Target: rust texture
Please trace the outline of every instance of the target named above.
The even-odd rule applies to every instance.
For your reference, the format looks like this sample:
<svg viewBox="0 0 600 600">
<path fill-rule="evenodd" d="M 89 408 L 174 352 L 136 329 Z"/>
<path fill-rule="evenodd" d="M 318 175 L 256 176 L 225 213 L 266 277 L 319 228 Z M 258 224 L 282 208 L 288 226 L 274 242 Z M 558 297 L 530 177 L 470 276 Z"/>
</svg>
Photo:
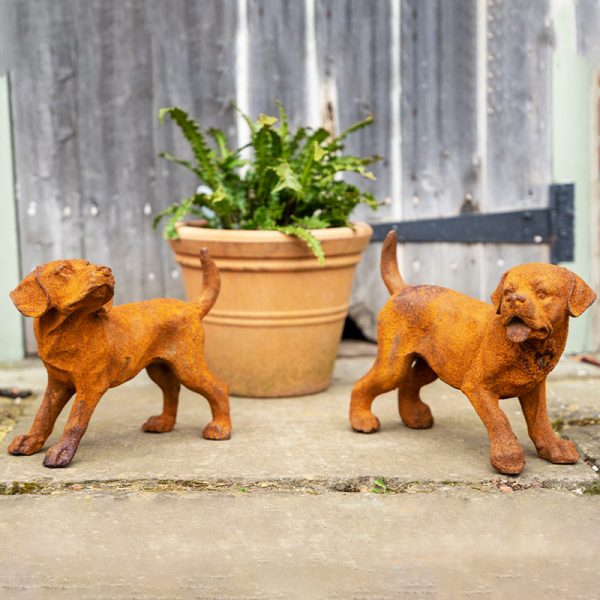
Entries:
<svg viewBox="0 0 600 600">
<path fill-rule="evenodd" d="M 61 439 L 45 453 L 45 467 L 66 467 L 72 461 L 95 408 L 106 391 L 131 379 L 144 369 L 163 392 L 163 413 L 148 419 L 141 428 L 145 431 L 158 433 L 171 431 L 175 425 L 180 384 L 208 399 L 213 418 L 203 431 L 205 439 L 224 440 L 230 437 L 231 425 L 227 387 L 208 370 L 203 358 L 204 330 L 201 321 L 217 299 L 220 287 L 220 272 L 204 248 L 201 253 L 204 284 L 200 297 L 190 302 L 162 298 L 112 307 L 114 279 L 110 268 L 91 264 L 85 260 L 61 260 L 38 266 L 9 294 L 21 314 L 35 318 L 34 328 L 40 356 L 48 372 L 48 385 L 28 435 L 18 435 L 7 448 L 10 453 L 16 455 L 30 455 L 42 449 L 60 412 L 75 393 L 75 399 Z"/>
<path fill-rule="evenodd" d="M 432 410 L 418 397 L 420 388 L 438 378 L 462 392 L 468 397 L 490 435 L 490 462 L 499 473 L 518 475 L 525 466 L 525 454 L 498 403 L 500 399 L 519 397 L 531 438 L 540 457 L 554 463 L 565 464 L 577 462 L 579 456 L 572 442 L 559 438 L 552 429 L 546 411 L 546 377 L 558 362 L 566 344 L 569 317 L 578 317 L 594 302 L 596 295 L 580 277 L 565 268 L 541 263 L 530 263 L 515 267 L 504 274 L 489 304 L 445 288 L 434 286 L 407 286 L 399 273 L 396 260 L 396 234 L 390 231 L 383 245 L 381 260 L 382 276 L 391 296 L 378 316 L 378 352 L 373 367 L 353 386 L 350 410 L 350 424 L 357 432 L 372 433 L 380 428 L 379 421 L 370 409 L 376 396 L 397 388 L 400 417 L 406 426 L 420 430 L 433 426 Z"/>
</svg>

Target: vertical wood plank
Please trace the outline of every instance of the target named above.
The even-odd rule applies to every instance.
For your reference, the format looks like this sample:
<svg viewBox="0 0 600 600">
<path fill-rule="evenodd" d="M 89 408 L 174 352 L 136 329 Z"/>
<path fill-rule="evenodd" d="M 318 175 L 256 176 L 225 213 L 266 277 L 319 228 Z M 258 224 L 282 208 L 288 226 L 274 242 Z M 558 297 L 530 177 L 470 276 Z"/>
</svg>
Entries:
<svg viewBox="0 0 600 600">
<path fill-rule="evenodd" d="M 315 7 L 317 58 L 321 91 L 320 104 L 324 122 L 338 134 L 351 125 L 372 115 L 375 123 L 353 134 L 346 140 L 345 151 L 358 156 L 380 155 L 383 159 L 370 167 L 377 179 L 373 182 L 356 175 L 345 175 L 346 179 L 362 189 L 370 191 L 382 205 L 376 213 L 366 206 L 357 207 L 352 216 L 354 220 L 381 221 L 392 218 L 396 208 L 391 204 L 401 200 L 392 198 L 392 169 L 401 167 L 391 164 L 393 138 L 391 137 L 393 113 L 399 109 L 392 104 L 393 61 L 392 52 L 392 21 L 390 3 L 373 0 L 318 0 Z M 350 315 L 368 337 L 376 338 L 376 314 L 388 297 L 388 293 L 380 278 L 378 266 L 381 244 L 373 244 L 367 250 L 358 268 L 351 300 Z"/>
<path fill-rule="evenodd" d="M 297 0 L 248 0 L 249 70 L 250 96 L 250 114 L 254 118 L 260 113 L 276 115 L 275 101 L 280 99 L 288 114 L 291 126 L 296 127 L 306 123 L 308 99 L 307 95 L 305 62 L 306 54 L 305 33 L 306 23 L 304 2 Z"/>
<path fill-rule="evenodd" d="M 551 37 L 548 30 L 549 0 L 489 0 L 488 5 L 488 88 L 487 92 L 488 112 L 487 208 L 491 211 L 533 206 L 545 206 L 547 202 L 547 185 L 551 182 L 550 163 L 551 144 L 549 122 Z"/>
<path fill-rule="evenodd" d="M 321 111 L 327 119 L 332 119 L 337 134 L 351 125 L 372 115 L 375 123 L 347 138 L 345 151 L 358 156 L 380 155 L 383 159 L 369 167 L 377 177 L 377 181 L 370 181 L 358 176 L 347 176 L 348 180 L 369 191 L 381 202 L 387 200 L 388 204 L 379 208 L 376 213 L 366 206 L 358 207 L 352 217 L 357 220 L 384 221 L 392 216 L 391 164 L 392 97 L 391 12 L 390 3 L 373 0 L 320 0 L 316 6 L 316 27 L 317 51 L 322 92 Z"/>
<path fill-rule="evenodd" d="M 595 0 L 575 0 L 575 6 L 577 37 L 577 47 L 579 52 L 587 57 L 597 60 L 600 58 L 600 4 Z"/>
<path fill-rule="evenodd" d="M 154 195 L 155 176 L 152 137 L 153 121 L 151 47 L 148 13 L 142 0 L 127 0 L 118 2 L 112 1 L 76 3 L 78 30 L 78 90 L 80 105 L 86 108 L 78 114 L 78 130 L 81 138 L 80 157 L 82 167 L 84 255 L 92 261 L 110 265 L 114 270 L 116 282 L 115 302 L 134 301 L 162 295 L 161 252 L 150 226 L 147 206 Z"/>
<path fill-rule="evenodd" d="M 464 209 L 468 210 L 478 203 L 479 195 L 477 164 L 477 104 L 476 75 L 477 9 L 475 0 L 460 0 L 450 3 L 439 0 L 402 0 L 402 98 L 403 214 L 406 220 L 436 216 L 458 214 L 466 201 Z"/>
<path fill-rule="evenodd" d="M 235 41 L 237 22 L 237 8 L 235 2 L 213 2 L 209 0 L 180 0 L 165 11 L 165 1 L 156 0 L 151 5 L 152 49 L 152 130 L 156 177 L 154 198 L 150 200 L 152 214 L 193 193 L 199 183 L 196 176 L 181 167 L 158 157 L 159 152 L 168 151 L 178 157 L 192 158 L 189 146 L 174 124 L 168 120 L 161 127 L 157 119 L 157 111 L 164 106 L 179 106 L 188 111 L 203 129 L 214 127 L 223 130 L 233 148 L 237 143 L 235 104 Z M 162 238 L 160 225 L 154 241 L 161 250 L 164 290 L 166 295 L 183 296 L 179 269 L 167 244 Z"/>
<path fill-rule="evenodd" d="M 403 215 L 406 220 L 455 215 L 465 211 L 477 210 L 481 200 L 478 165 L 477 116 L 477 0 L 458 0 L 451 3 L 440 0 L 402 0 L 402 100 L 401 104 L 403 175 Z M 405 244 L 403 267 L 408 282 L 419 283 L 443 285 L 477 297 L 480 293 L 483 254 L 479 245 L 433 244 Z"/>
<path fill-rule="evenodd" d="M 82 253 L 80 223 L 80 177 L 77 159 L 79 141 L 76 118 L 78 103 L 76 87 L 76 46 L 73 33 L 75 27 L 70 4 L 65 2 L 35 4 L 25 2 L 16 4 L 18 36 L 21 41 L 22 51 L 12 72 L 12 114 L 13 118 L 16 184 L 20 238 L 21 273 L 26 274 L 39 264 L 65 257 L 79 257 Z M 29 322 L 26 337 L 27 352 L 35 352 L 36 344 Z"/>
</svg>

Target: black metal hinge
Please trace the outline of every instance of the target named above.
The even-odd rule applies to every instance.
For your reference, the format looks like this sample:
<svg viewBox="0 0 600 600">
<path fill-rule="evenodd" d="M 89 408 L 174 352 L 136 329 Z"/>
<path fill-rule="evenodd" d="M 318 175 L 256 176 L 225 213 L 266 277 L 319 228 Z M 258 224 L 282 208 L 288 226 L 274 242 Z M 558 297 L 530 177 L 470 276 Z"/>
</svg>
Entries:
<svg viewBox="0 0 600 600">
<path fill-rule="evenodd" d="M 372 224 L 374 232 L 371 242 L 382 241 L 391 229 L 396 229 L 398 242 L 423 243 L 440 242 L 465 243 L 550 244 L 551 263 L 574 261 L 574 184 L 569 184 L 553 184 L 549 186 L 549 206 L 545 208 L 535 208 L 517 211 L 493 213 L 470 213 L 457 216 L 422 220 Z"/>
</svg>

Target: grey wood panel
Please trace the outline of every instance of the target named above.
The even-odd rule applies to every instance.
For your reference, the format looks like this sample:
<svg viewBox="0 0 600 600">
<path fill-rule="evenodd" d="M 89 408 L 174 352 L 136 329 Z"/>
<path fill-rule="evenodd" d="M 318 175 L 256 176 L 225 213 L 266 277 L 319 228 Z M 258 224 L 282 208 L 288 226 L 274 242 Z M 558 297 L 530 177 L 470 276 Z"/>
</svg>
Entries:
<svg viewBox="0 0 600 600">
<path fill-rule="evenodd" d="M 575 0 L 576 14 L 577 40 L 577 45 L 578 51 L 587 57 L 597 60 L 600 58 L 600 3 L 596 0 Z"/>
<path fill-rule="evenodd" d="M 350 176 L 348 180 L 373 193 L 379 201 L 399 202 L 400 198 L 392 199 L 391 169 L 399 169 L 402 165 L 391 165 L 392 124 L 393 114 L 397 109 L 392 103 L 392 23 L 390 3 L 376 0 L 320 0 L 316 5 L 315 16 L 319 77 L 322 84 L 321 112 L 333 121 L 337 135 L 351 125 L 371 115 L 375 118 L 373 124 L 349 137 L 346 143 L 346 151 L 359 156 L 380 155 L 383 160 L 369 167 L 378 180 L 370 181 L 358 176 Z M 390 219 L 393 214 L 393 207 L 387 204 L 374 213 L 369 207 L 359 206 L 352 217 L 357 220 L 381 221 Z"/>
<path fill-rule="evenodd" d="M 477 25 L 477 11 L 476 0 L 458 0 L 451 2 L 440 0 L 403 0 L 401 17 L 402 27 L 402 99 L 403 213 L 405 220 L 459 213 L 466 196 L 476 203 L 480 196 L 477 166 L 477 57 L 476 53 Z"/>
<path fill-rule="evenodd" d="M 235 96 L 235 40 L 237 24 L 237 3 L 188 0 L 178 0 L 166 12 L 164 0 L 156 0 L 151 4 L 152 41 L 153 149 L 156 162 L 156 177 L 154 194 L 149 200 L 153 213 L 184 197 L 191 195 L 199 183 L 196 177 L 183 168 L 158 157 L 159 152 L 167 151 L 179 157 L 192 158 L 189 146 L 174 124 L 167 118 L 165 125 L 159 125 L 156 115 L 159 108 L 167 106 L 180 106 L 192 114 L 202 129 L 219 128 L 226 134 L 231 147 L 237 147 L 236 113 L 234 108 Z M 161 242 L 164 293 L 169 296 L 183 296 L 179 270 L 165 241 Z"/>
<path fill-rule="evenodd" d="M 155 112 L 152 101 L 152 80 L 150 28 L 144 2 L 140 0 L 127 0 L 122 2 L 100 1 L 76 3 L 79 48 L 77 69 L 80 106 L 85 107 L 78 115 L 82 174 L 84 253 L 92 262 L 110 265 L 115 274 L 116 284 L 115 302 L 134 301 L 162 294 L 160 246 L 150 228 L 149 216 L 144 214 L 144 207 L 153 193 L 155 180 L 152 129 Z"/>
<path fill-rule="evenodd" d="M 15 154 L 16 185 L 20 239 L 21 273 L 26 274 L 39 264 L 65 257 L 77 257 L 82 255 L 79 173 L 77 161 L 78 149 L 78 136 L 76 119 L 78 102 L 75 77 L 76 44 L 72 32 L 74 27 L 73 16 L 68 4 L 43 2 L 39 4 L 21 3 L 16 4 L 18 37 L 21 41 L 20 53 L 11 77 L 12 108 Z M 28 350 L 35 348 L 35 339 L 28 319 L 26 334 L 26 343 Z"/>
<path fill-rule="evenodd" d="M 545 206 L 547 202 L 547 185 L 551 182 L 550 161 L 551 142 L 549 117 L 550 103 L 551 36 L 548 28 L 549 0 L 494 0 L 488 3 L 488 79 L 487 102 L 488 106 L 487 125 L 487 187 L 486 210 L 490 211 L 533 206 Z"/>
<path fill-rule="evenodd" d="M 175 200 L 192 193 L 198 183 L 182 169 L 157 157 L 158 151 L 167 150 L 186 156 L 190 151 L 173 123 L 158 127 L 157 112 L 162 105 L 181 105 L 197 116 L 203 127 L 220 126 L 235 143 L 235 117 L 233 103 L 235 95 L 234 44 L 237 9 L 236 4 L 176 0 L 167 11 L 165 2 L 148 3 L 141 0 L 74 1 L 64 0 L 53 2 L 19 2 L 19 33 L 24 53 L 13 73 L 12 93 L 22 262 L 24 272 L 45 261 L 68 256 L 82 256 L 114 268 L 117 303 L 164 295 L 183 295 L 179 273 L 161 233 L 150 228 L 153 214 Z M 35 351 L 35 341 L 28 331 L 28 351 Z"/>
<path fill-rule="evenodd" d="M 392 170 L 401 168 L 400 164 L 392 164 L 392 145 L 395 141 L 392 136 L 394 112 L 399 108 L 393 104 L 393 87 L 392 26 L 391 3 L 374 0 L 319 0 L 315 6 L 315 32 L 320 88 L 320 110 L 325 122 L 338 134 L 354 123 L 372 115 L 375 123 L 349 137 L 346 142 L 346 151 L 359 156 L 379 155 L 384 159 L 370 167 L 377 178 L 374 182 L 355 175 L 346 175 L 347 180 L 373 193 L 380 202 L 389 201 L 375 212 L 365 206 L 358 207 L 351 216 L 355 220 L 378 221 L 393 218 L 395 208 L 391 202 L 399 203 L 401 198 L 393 198 L 392 181 Z M 357 271 L 351 302 L 350 315 L 365 334 L 373 340 L 376 336 L 376 313 L 389 296 L 381 280 L 378 267 L 381 244 L 373 244 L 366 251 Z"/>
<path fill-rule="evenodd" d="M 477 0 L 458 0 L 450 3 L 440 0 L 403 0 L 401 17 L 402 27 L 401 47 L 402 81 L 401 119 L 402 123 L 402 213 L 405 220 L 458 214 L 463 210 L 472 210 L 481 204 L 481 193 L 477 123 Z M 401 267 L 410 283 L 442 285 L 478 297 L 481 289 L 483 251 L 480 245 L 438 244 L 405 244 Z"/>
<path fill-rule="evenodd" d="M 291 126 L 295 127 L 306 123 L 307 107 L 310 100 L 306 83 L 306 69 L 305 65 L 306 51 L 305 29 L 306 25 L 305 2 L 297 0 L 246 0 L 248 5 L 249 69 L 249 109 L 252 117 L 256 118 L 260 112 L 276 116 L 275 100 L 282 102 L 288 114 Z"/>
<path fill-rule="evenodd" d="M 12 107 L 15 150 L 18 158 L 27 163 L 17 173 L 22 260 L 23 269 L 26 273 L 41 262 L 53 260 L 62 256 L 78 256 L 81 252 L 81 241 L 78 229 L 79 210 L 76 124 L 74 117 L 77 102 L 73 66 L 76 50 L 72 36 L 57 36 L 56 31 L 73 28 L 70 13 L 65 4 L 43 3 L 36 9 L 30 4 L 21 2 L 18 6 L 19 36 L 28 43 L 22 45 L 25 53 L 18 62 L 11 79 L 13 99 Z"/>
</svg>

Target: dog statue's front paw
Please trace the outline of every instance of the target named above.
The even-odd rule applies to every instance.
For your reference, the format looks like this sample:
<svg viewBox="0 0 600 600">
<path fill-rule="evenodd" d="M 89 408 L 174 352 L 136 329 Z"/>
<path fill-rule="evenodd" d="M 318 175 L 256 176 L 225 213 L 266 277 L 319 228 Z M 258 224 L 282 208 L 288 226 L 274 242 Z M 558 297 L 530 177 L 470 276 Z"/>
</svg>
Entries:
<svg viewBox="0 0 600 600">
<path fill-rule="evenodd" d="M 555 438 L 555 443 L 548 447 L 542 447 L 538 449 L 538 456 L 555 464 L 571 464 L 576 463 L 579 459 L 579 454 L 575 446 L 571 441 L 559 438 Z"/>
<path fill-rule="evenodd" d="M 497 449 L 492 449 L 490 460 L 493 467 L 500 473 L 510 475 L 518 475 L 523 471 L 525 464 L 525 455 L 523 449 L 519 446 L 512 447 Z"/>
<path fill-rule="evenodd" d="M 49 449 L 46 453 L 43 463 L 45 467 L 52 468 L 63 468 L 68 466 L 71 462 L 76 452 L 76 447 L 69 445 L 64 445 L 59 443 Z"/>
<path fill-rule="evenodd" d="M 363 413 L 351 414 L 350 421 L 351 426 L 354 431 L 365 433 L 370 433 L 377 432 L 380 428 L 380 421 L 375 415 L 369 412 L 365 412 Z"/>
<path fill-rule="evenodd" d="M 41 450 L 45 442 L 45 438 L 38 435 L 20 435 L 15 437 L 8 447 L 8 452 L 13 455 L 31 455 Z"/>
<path fill-rule="evenodd" d="M 231 426 L 229 423 L 216 421 L 212 421 L 203 429 L 203 438 L 211 440 L 226 440 L 230 439 L 231 435 Z"/>
<path fill-rule="evenodd" d="M 176 421 L 172 418 L 167 417 L 163 415 L 157 415 L 149 418 L 142 426 L 142 430 L 145 432 L 160 433 L 169 432 L 173 429 Z"/>
</svg>

